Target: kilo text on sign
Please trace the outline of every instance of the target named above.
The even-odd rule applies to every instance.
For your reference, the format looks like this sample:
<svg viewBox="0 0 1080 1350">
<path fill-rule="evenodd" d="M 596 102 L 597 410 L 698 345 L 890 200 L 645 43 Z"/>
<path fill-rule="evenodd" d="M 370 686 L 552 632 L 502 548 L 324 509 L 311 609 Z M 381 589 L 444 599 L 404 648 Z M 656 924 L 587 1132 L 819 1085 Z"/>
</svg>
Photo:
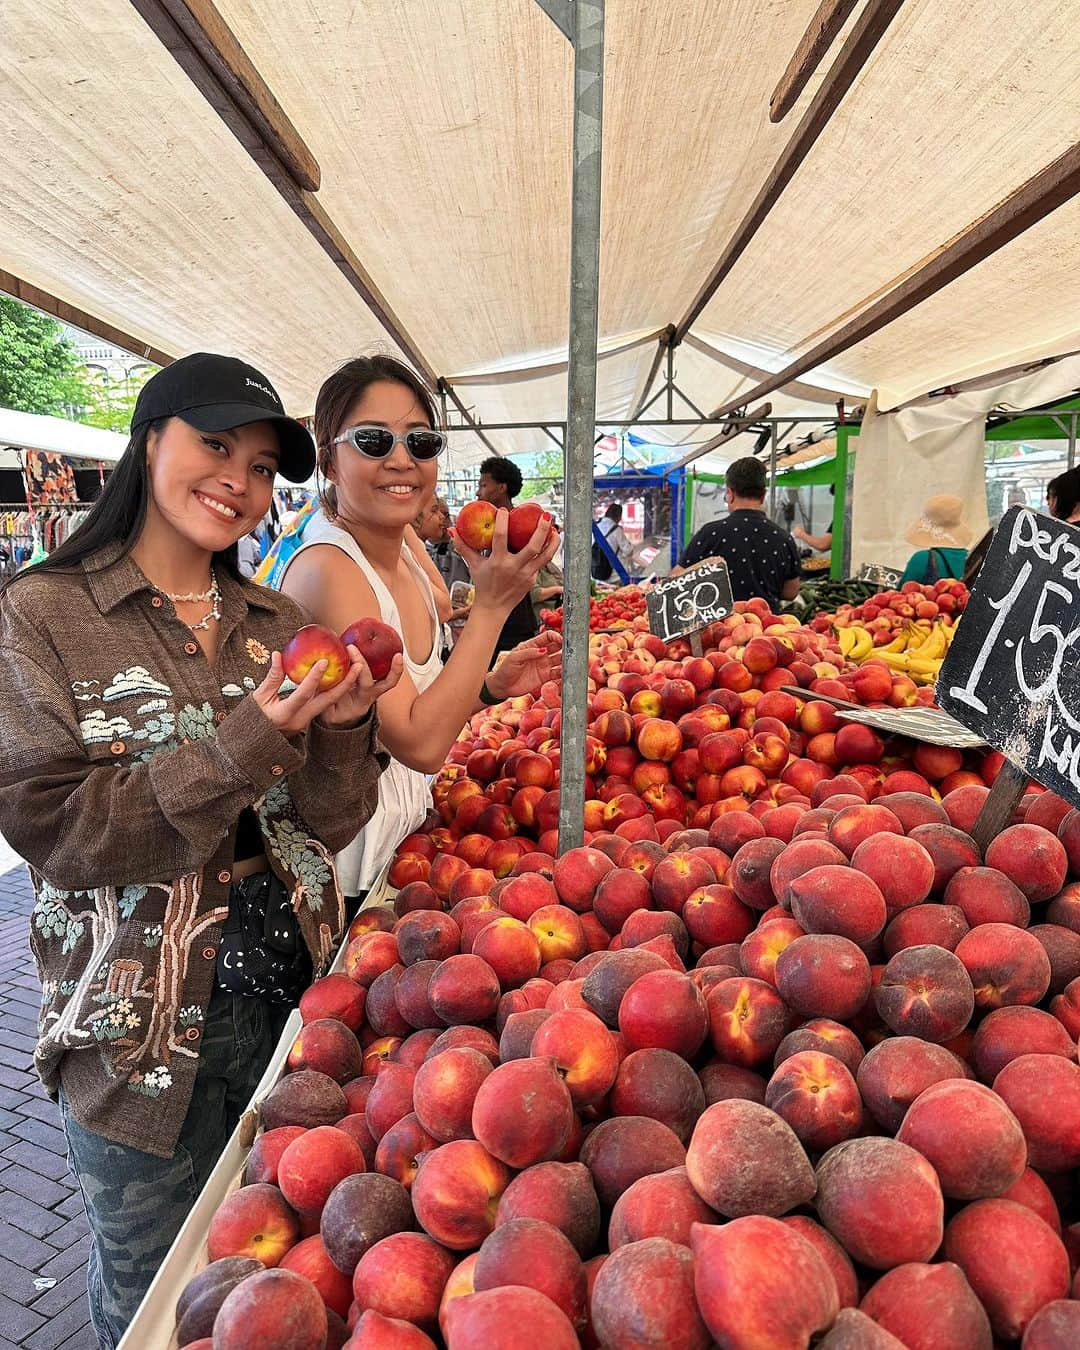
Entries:
<svg viewBox="0 0 1080 1350">
<path fill-rule="evenodd" d="M 1002 518 L 937 682 L 937 703 L 1036 780 L 1073 803 L 1080 806 L 1080 529 L 1016 506 Z"/>
</svg>

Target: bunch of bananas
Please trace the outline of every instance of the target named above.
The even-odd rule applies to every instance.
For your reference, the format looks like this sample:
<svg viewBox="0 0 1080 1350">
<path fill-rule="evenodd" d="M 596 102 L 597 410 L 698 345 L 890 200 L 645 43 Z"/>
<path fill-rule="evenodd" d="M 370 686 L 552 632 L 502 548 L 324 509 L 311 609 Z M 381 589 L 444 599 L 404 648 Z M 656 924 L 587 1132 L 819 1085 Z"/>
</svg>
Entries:
<svg viewBox="0 0 1080 1350">
<path fill-rule="evenodd" d="M 907 623 L 888 644 L 874 647 L 873 634 L 863 627 L 853 626 L 836 630 L 842 655 L 853 664 L 859 664 L 870 658 L 882 661 L 893 671 L 906 675 L 919 685 L 933 685 L 935 681 L 956 629 L 939 620 L 928 629 L 913 623 Z"/>
</svg>

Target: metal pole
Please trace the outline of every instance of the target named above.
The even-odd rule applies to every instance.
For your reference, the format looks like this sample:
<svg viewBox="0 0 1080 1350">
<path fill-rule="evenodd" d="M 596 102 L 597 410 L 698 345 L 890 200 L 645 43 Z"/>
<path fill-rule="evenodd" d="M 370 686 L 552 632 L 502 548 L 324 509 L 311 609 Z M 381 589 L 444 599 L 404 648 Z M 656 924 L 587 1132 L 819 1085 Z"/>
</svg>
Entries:
<svg viewBox="0 0 1080 1350">
<path fill-rule="evenodd" d="M 770 520 L 775 520 L 776 496 L 776 473 L 778 442 L 777 426 L 774 421 L 771 425 L 770 472 L 770 497 L 769 514 Z"/>
<path fill-rule="evenodd" d="M 559 853 L 583 844 L 584 770 L 587 709 L 589 622 L 599 274 L 604 20 L 604 0 L 575 0 L 572 7 L 575 80 L 569 340 L 568 411 L 565 457 L 565 573 L 560 762 Z"/>
<path fill-rule="evenodd" d="M 1074 412 L 1070 418 L 1069 425 L 1067 469 L 1070 470 L 1074 467 L 1076 447 L 1077 431 L 1077 419 L 1078 415 Z"/>
</svg>

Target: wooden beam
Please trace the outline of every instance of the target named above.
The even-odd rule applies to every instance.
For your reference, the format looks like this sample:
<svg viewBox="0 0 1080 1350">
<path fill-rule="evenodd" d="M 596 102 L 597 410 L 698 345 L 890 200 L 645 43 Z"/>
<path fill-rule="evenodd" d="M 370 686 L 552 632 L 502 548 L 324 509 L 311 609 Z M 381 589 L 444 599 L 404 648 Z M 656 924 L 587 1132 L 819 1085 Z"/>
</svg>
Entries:
<svg viewBox="0 0 1080 1350">
<path fill-rule="evenodd" d="M 859 0 L 822 0 L 770 99 L 770 122 L 779 123 L 795 104 L 810 79 L 857 4 Z"/>
<path fill-rule="evenodd" d="M 866 7 L 853 27 L 840 52 L 766 180 L 683 317 L 676 326 L 673 345 L 680 343 L 745 250 L 803 162 L 903 4 L 905 0 L 868 0 Z"/>
<path fill-rule="evenodd" d="M 159 366 L 169 365 L 175 357 L 68 303 L 0 268 L 0 291 L 42 312 L 71 325 L 135 356 Z"/>
<path fill-rule="evenodd" d="M 339 229 L 319 203 L 309 185 L 319 186 L 318 166 L 276 103 L 273 120 L 270 107 L 257 105 L 253 91 L 259 86 L 270 100 L 274 99 L 210 0 L 131 0 L 132 4 L 330 258 L 401 351 L 434 388 L 439 381 L 434 369 L 409 335 Z"/>
<path fill-rule="evenodd" d="M 260 146 L 277 158 L 300 189 L 318 191 L 321 179 L 319 164 L 211 0 L 133 0 L 131 2 L 209 102 L 246 146 L 253 131 Z"/>
<path fill-rule="evenodd" d="M 746 415 L 730 422 L 721 432 L 696 448 L 682 459 L 667 469 L 665 477 L 677 470 L 685 467 L 743 432 L 754 423 L 771 415 L 772 407 L 771 403 L 765 403 Z"/>
<path fill-rule="evenodd" d="M 719 409 L 718 416 L 751 399 L 762 397 L 865 340 L 954 281 L 1080 193 L 1080 143 L 1075 144 L 984 215 L 975 220 L 927 260 L 910 272 L 887 294 L 793 362 Z"/>
</svg>

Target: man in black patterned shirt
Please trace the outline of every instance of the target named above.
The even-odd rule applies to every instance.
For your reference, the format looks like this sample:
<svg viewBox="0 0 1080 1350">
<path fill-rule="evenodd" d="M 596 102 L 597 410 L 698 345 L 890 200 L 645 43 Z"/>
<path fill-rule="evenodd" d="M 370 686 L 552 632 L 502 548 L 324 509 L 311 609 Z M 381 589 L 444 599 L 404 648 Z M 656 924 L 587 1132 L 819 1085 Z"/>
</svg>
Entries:
<svg viewBox="0 0 1080 1350">
<path fill-rule="evenodd" d="M 727 564 L 734 600 L 744 600 L 760 595 L 775 612 L 782 601 L 795 598 L 800 588 L 797 546 L 791 536 L 768 518 L 763 509 L 766 486 L 765 466 L 756 458 L 746 457 L 735 461 L 728 468 L 725 478 L 728 515 L 723 519 L 706 524 L 690 539 L 679 560 L 680 568 L 686 568 L 712 558 L 721 557 Z"/>
</svg>

